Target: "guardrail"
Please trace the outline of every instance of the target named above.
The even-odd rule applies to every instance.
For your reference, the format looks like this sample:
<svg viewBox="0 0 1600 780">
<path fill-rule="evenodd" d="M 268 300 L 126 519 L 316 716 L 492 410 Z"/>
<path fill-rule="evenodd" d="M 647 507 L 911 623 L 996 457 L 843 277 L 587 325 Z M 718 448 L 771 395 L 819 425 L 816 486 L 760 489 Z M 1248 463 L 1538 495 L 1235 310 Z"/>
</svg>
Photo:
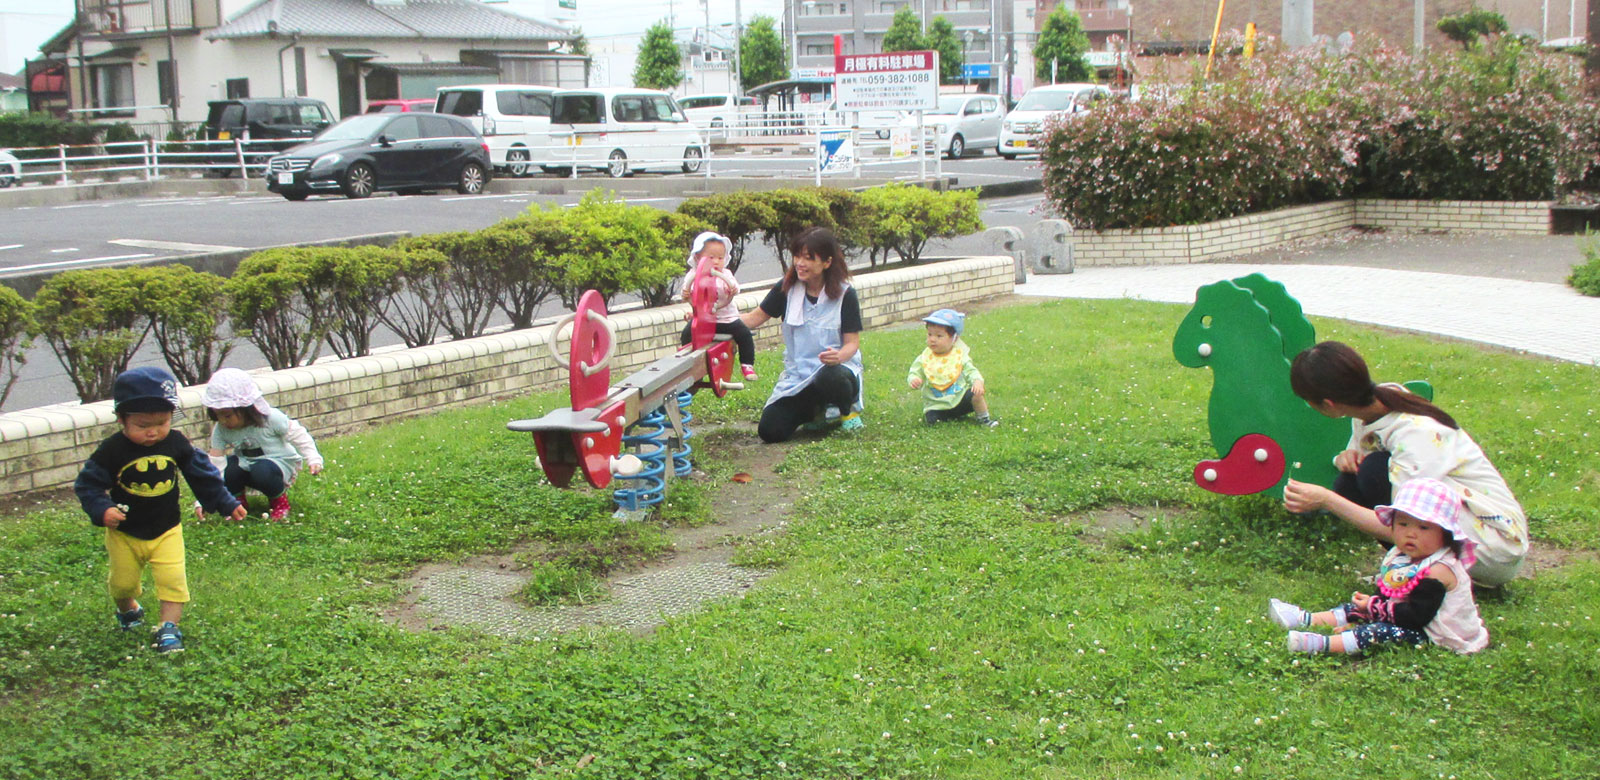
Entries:
<svg viewBox="0 0 1600 780">
<path fill-rule="evenodd" d="M 205 175 L 225 177 L 236 173 L 245 177 L 262 173 L 269 158 L 292 145 L 303 143 L 305 139 L 261 140 L 234 139 L 226 141 L 167 141 L 149 140 L 105 143 L 92 145 L 59 145 L 51 147 L 26 147 L 9 150 L 17 160 L 19 180 L 63 185 L 87 178 L 134 173 L 148 180 L 162 177 L 165 170 L 199 170 Z"/>
</svg>

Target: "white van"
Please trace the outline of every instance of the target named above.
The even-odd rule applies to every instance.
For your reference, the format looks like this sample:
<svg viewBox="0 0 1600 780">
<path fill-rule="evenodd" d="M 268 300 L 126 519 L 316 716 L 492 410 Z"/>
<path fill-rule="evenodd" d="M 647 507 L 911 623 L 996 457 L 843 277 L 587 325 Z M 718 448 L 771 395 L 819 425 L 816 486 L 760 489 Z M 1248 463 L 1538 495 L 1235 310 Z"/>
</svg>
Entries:
<svg viewBox="0 0 1600 780">
<path fill-rule="evenodd" d="M 489 146 L 491 162 L 497 171 L 515 177 L 528 175 L 532 165 L 553 155 L 549 133 L 554 87 L 504 84 L 482 84 L 438 88 L 434 109 L 438 113 L 455 115 L 464 119 L 482 135 Z"/>
<path fill-rule="evenodd" d="M 691 174 L 701 169 L 705 155 L 705 141 L 668 92 L 636 88 L 563 89 L 555 94 L 551 131 L 559 143 L 566 143 L 570 148 L 555 153 L 551 165 L 560 165 L 562 158 L 577 160 L 577 167 L 607 171 L 612 177 L 626 176 L 630 171 L 676 168 Z"/>
<path fill-rule="evenodd" d="M 691 123 L 707 136 L 728 137 L 731 128 L 736 128 L 740 125 L 739 116 L 743 112 L 754 111 L 757 104 L 754 98 L 740 98 L 730 93 L 711 93 L 677 98 L 677 103 Z"/>
<path fill-rule="evenodd" d="M 1111 97 L 1110 89 L 1096 84 L 1073 83 L 1038 86 L 1027 92 L 1012 111 L 1006 115 L 997 144 L 997 152 L 1006 159 L 1013 159 L 1020 154 L 1037 154 L 1041 151 L 1039 141 L 1044 120 L 1055 114 L 1076 114 L 1089 110 L 1093 104 Z"/>
</svg>

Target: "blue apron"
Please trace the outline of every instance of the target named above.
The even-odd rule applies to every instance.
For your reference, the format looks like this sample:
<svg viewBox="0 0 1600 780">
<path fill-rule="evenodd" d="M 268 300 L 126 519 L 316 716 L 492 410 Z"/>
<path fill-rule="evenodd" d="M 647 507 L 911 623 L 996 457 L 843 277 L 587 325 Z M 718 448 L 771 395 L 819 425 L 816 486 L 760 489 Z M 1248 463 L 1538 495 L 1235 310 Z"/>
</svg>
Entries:
<svg viewBox="0 0 1600 780">
<path fill-rule="evenodd" d="M 845 284 L 838 299 L 827 297 L 825 291 L 814 304 L 807 299 L 803 283 L 796 282 L 789 291 L 782 326 L 782 332 L 785 345 L 784 368 L 765 404 L 769 405 L 778 399 L 795 395 L 809 385 L 824 366 L 818 356 L 823 350 L 842 348 L 841 320 L 843 295 L 850 287 Z M 850 359 L 842 364 L 854 374 L 857 380 L 858 394 L 851 410 L 862 410 L 862 362 L 859 348 Z"/>
</svg>

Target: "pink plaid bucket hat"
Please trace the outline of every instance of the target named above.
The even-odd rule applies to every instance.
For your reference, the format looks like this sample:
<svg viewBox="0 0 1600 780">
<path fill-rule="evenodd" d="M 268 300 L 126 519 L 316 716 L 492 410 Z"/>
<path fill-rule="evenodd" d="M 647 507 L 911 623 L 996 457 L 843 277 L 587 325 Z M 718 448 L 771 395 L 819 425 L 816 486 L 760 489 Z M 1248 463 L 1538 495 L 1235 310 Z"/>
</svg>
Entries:
<svg viewBox="0 0 1600 780">
<path fill-rule="evenodd" d="M 222 368 L 215 373 L 207 384 L 202 398 L 204 406 L 210 409 L 223 409 L 253 407 L 264 417 L 271 412 L 271 407 L 266 401 L 261 391 L 249 374 L 242 370 L 234 368 Z"/>
<path fill-rule="evenodd" d="M 1373 509 L 1380 522 L 1387 526 L 1392 526 L 1395 511 L 1402 512 L 1412 517 L 1442 527 L 1452 539 L 1461 543 L 1463 563 L 1470 565 L 1475 559 L 1475 542 L 1465 534 L 1460 522 L 1462 502 L 1457 491 L 1441 481 L 1429 478 L 1415 478 L 1406 482 L 1395 491 L 1391 504 L 1378 506 Z"/>
</svg>

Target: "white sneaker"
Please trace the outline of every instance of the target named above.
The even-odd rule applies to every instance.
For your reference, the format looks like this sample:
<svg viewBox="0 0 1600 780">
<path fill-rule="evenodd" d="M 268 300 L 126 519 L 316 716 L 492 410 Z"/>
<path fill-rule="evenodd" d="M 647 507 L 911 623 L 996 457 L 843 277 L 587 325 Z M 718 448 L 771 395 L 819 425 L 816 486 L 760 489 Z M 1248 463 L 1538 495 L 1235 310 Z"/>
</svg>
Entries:
<svg viewBox="0 0 1600 780">
<path fill-rule="evenodd" d="M 1286 629 L 1297 629 L 1309 626 L 1309 614 L 1300 607 L 1272 598 L 1269 602 L 1268 615 L 1279 626 Z"/>
</svg>

